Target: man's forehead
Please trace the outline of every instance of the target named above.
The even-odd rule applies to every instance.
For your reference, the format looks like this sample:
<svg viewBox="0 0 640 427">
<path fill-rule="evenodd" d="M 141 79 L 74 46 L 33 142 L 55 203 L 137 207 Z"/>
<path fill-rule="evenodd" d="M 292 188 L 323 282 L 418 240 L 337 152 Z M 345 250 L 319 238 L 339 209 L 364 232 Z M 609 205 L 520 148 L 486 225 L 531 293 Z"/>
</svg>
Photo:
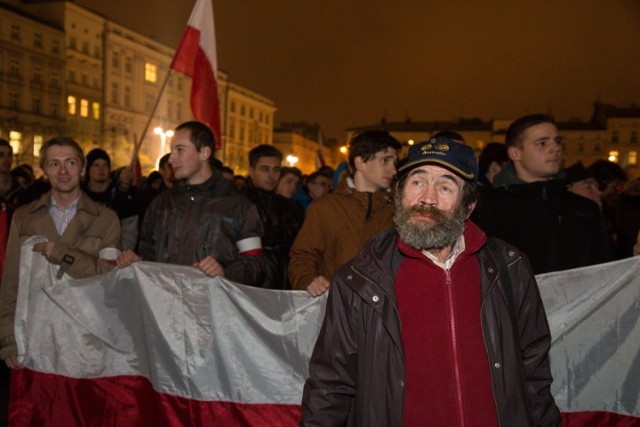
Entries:
<svg viewBox="0 0 640 427">
<path fill-rule="evenodd" d="M 262 165 L 279 166 L 281 165 L 281 161 L 276 157 L 270 156 L 264 156 L 259 158 L 256 164 L 258 166 Z"/>
<path fill-rule="evenodd" d="M 446 177 L 453 178 L 456 182 L 463 183 L 463 178 L 458 175 L 454 172 L 442 166 L 435 164 L 425 164 L 412 169 L 408 176 L 412 176 L 417 174 L 422 175 L 432 176 L 439 177 Z"/>
<path fill-rule="evenodd" d="M 397 150 L 393 148 L 389 147 L 387 147 L 375 153 L 375 157 L 397 156 Z"/>
</svg>

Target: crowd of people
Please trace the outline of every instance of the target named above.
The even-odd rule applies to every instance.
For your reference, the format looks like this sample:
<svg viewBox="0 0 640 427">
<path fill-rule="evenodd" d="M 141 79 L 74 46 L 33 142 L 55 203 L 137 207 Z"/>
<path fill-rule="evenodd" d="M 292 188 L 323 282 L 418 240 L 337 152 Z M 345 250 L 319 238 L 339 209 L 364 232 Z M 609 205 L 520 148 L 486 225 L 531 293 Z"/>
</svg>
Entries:
<svg viewBox="0 0 640 427">
<path fill-rule="evenodd" d="M 489 143 L 478 156 L 455 132 L 442 132 L 410 148 L 408 157 L 400 158 L 402 144 L 384 130 L 365 131 L 351 138 L 348 160 L 334 170 L 325 166 L 305 177 L 298 168 L 282 166 L 283 154 L 273 145 L 258 145 L 249 152 L 249 176 L 240 176 L 215 158 L 215 137 L 205 124 L 187 121 L 176 128 L 169 153 L 159 161 L 159 169 L 137 183 L 130 166 L 113 171 L 108 153 L 98 147 L 85 155 L 76 141 L 63 136 L 45 142 L 40 155 L 41 178 L 35 179 L 33 168 L 25 164 L 12 169 L 12 145 L 0 139 L 0 256 L 4 259 L 0 295 L 0 356 L 9 368 L 20 369 L 13 328 L 18 286 L 20 245 L 28 236 L 41 235 L 47 240 L 33 247 L 63 274 L 76 278 L 88 277 L 143 260 L 193 266 L 207 275 L 261 288 L 306 291 L 315 298 L 329 291 L 326 317 L 312 358 L 303 400 L 303 424 L 318 425 L 347 422 L 351 425 L 415 425 L 426 416 L 445 426 L 455 416 L 461 424 L 480 416 L 489 425 L 559 425 L 559 413 L 550 394 L 549 331 L 533 275 L 601 263 L 637 254 L 640 223 L 640 179 L 629 180 L 620 166 L 604 159 L 586 167 L 581 162 L 563 169 L 561 138 L 553 117 L 537 113 L 513 121 L 503 143 Z"/>
</svg>

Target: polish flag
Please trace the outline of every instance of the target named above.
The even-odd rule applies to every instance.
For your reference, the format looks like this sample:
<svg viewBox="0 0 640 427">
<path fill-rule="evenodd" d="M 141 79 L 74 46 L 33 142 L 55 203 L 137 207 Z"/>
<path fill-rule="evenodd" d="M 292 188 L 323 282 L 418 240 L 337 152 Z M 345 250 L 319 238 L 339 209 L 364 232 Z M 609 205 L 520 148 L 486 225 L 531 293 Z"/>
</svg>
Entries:
<svg viewBox="0 0 640 427">
<path fill-rule="evenodd" d="M 42 238 L 30 237 L 21 248 L 20 283 L 16 308 L 15 331 L 20 360 L 28 369 L 13 371 L 8 423 L 13 426 L 89 425 L 94 426 L 297 426 L 303 385 L 308 373 L 308 362 L 324 316 L 325 296 L 314 298 L 302 291 L 279 291 L 242 286 L 221 278 L 208 278 L 193 267 L 144 262 L 88 279 L 56 278 L 57 267 L 31 249 Z M 550 388 L 560 409 L 565 427 L 612 427 L 640 425 L 640 297 L 640 256 L 607 264 L 536 276 L 553 336 L 550 357 L 554 381 Z"/>
<path fill-rule="evenodd" d="M 221 149 L 221 130 L 219 104 L 217 86 L 217 70 L 216 47 L 213 13 L 211 0 L 197 0 L 180 43 L 171 64 L 171 68 L 192 78 L 190 101 L 191 110 L 196 119 L 208 125 L 214 133 L 216 140 L 216 149 Z"/>
</svg>

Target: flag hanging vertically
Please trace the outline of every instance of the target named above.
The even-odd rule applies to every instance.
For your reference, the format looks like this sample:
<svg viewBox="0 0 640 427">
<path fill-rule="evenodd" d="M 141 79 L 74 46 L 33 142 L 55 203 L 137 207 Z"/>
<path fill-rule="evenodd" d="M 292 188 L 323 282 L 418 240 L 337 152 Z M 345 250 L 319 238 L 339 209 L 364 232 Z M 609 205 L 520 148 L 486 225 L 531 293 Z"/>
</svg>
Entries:
<svg viewBox="0 0 640 427">
<path fill-rule="evenodd" d="M 216 46 L 213 13 L 211 0 L 197 0 L 170 67 L 192 78 L 190 97 L 190 106 L 194 117 L 210 127 L 216 138 L 216 149 L 221 149 L 221 131 L 217 82 L 217 69 Z"/>
</svg>

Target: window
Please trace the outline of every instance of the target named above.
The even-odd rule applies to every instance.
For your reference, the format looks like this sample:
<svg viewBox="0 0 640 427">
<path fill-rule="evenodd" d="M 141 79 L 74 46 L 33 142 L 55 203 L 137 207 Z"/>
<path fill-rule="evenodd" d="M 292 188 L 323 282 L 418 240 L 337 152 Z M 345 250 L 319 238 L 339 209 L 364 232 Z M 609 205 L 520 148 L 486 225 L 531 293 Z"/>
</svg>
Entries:
<svg viewBox="0 0 640 427">
<path fill-rule="evenodd" d="M 169 100 L 167 103 L 167 115 L 170 120 L 173 116 L 173 105 L 172 101 Z"/>
<path fill-rule="evenodd" d="M 19 132 L 15 131 L 11 131 L 9 132 L 10 140 L 10 144 L 12 147 L 13 151 L 13 155 L 21 153 L 22 149 L 22 134 Z"/>
<path fill-rule="evenodd" d="M 20 105 L 19 104 L 19 96 L 17 92 L 13 91 L 14 92 L 9 92 L 9 105 L 11 109 L 18 110 Z"/>
<path fill-rule="evenodd" d="M 52 71 L 51 74 L 51 86 L 54 88 L 58 88 L 59 86 L 59 72 L 57 71 Z"/>
<path fill-rule="evenodd" d="M 69 48 L 76 51 L 77 41 L 76 37 L 70 37 L 69 40 Z"/>
<path fill-rule="evenodd" d="M 112 67 L 115 68 L 120 68 L 120 56 L 118 52 L 113 52 L 112 55 Z"/>
<path fill-rule="evenodd" d="M 40 34 L 36 33 L 35 35 L 34 33 L 34 43 L 33 43 L 35 48 L 42 48 L 43 44 L 42 43 L 42 34 Z"/>
<path fill-rule="evenodd" d="M 269 115 L 265 115 L 265 123 L 268 124 L 270 123 L 270 117 Z"/>
<path fill-rule="evenodd" d="M 52 43 L 51 52 L 54 54 L 59 54 L 60 52 L 60 44 L 59 40 L 53 40 Z"/>
<path fill-rule="evenodd" d="M 33 69 L 33 82 L 38 83 L 42 83 L 42 68 L 39 66 L 34 66 Z"/>
<path fill-rule="evenodd" d="M 249 111 L 249 116 L 252 120 L 254 116 L 254 112 L 253 108 L 250 108 Z"/>
<path fill-rule="evenodd" d="M 638 132 L 636 131 L 632 131 L 630 135 L 630 143 L 633 144 L 637 144 L 638 140 Z"/>
<path fill-rule="evenodd" d="M 118 91 L 119 93 L 119 86 L 117 82 L 113 82 L 111 88 L 111 102 L 115 104 L 118 104 L 119 100 Z"/>
<path fill-rule="evenodd" d="M 76 115 L 77 111 L 77 101 L 75 96 L 68 96 L 67 102 L 68 106 L 67 111 L 69 115 Z"/>
<path fill-rule="evenodd" d="M 76 80 L 75 71 L 73 70 L 69 70 L 68 75 L 68 80 L 71 82 L 75 82 Z"/>
<path fill-rule="evenodd" d="M 82 84 L 87 86 L 89 85 L 89 81 L 88 76 L 86 73 L 82 73 L 81 76 L 81 80 Z"/>
<path fill-rule="evenodd" d="M 182 121 L 182 105 L 181 103 L 177 103 L 176 106 L 176 113 L 177 117 L 176 117 L 178 121 Z"/>
<path fill-rule="evenodd" d="M 147 63 L 145 65 L 145 80 L 149 82 L 155 83 L 157 80 L 157 67 L 155 64 Z"/>
<path fill-rule="evenodd" d="M 14 23 L 14 24 L 11 25 L 10 34 L 10 38 L 14 40 L 20 40 L 20 27 L 19 25 Z"/>
<path fill-rule="evenodd" d="M 580 142 L 579 144 L 578 142 L 578 152 L 584 152 L 584 143 Z"/>
<path fill-rule="evenodd" d="M 94 51 L 94 55 L 96 58 L 100 58 L 101 56 L 101 52 L 100 47 L 96 46 L 95 45 Z"/>
<path fill-rule="evenodd" d="M 10 61 L 10 67 L 9 74 L 12 76 L 19 77 L 20 75 L 21 62 L 20 59 L 16 58 L 11 58 Z"/>
<path fill-rule="evenodd" d="M 89 103 L 87 99 L 81 99 L 80 106 L 80 116 L 84 118 L 88 117 L 89 111 Z"/>
<path fill-rule="evenodd" d="M 242 105 L 240 107 L 240 114 L 241 116 L 245 116 L 245 107 L 246 106 Z"/>
<path fill-rule="evenodd" d="M 124 105 L 128 108 L 132 107 L 131 106 L 131 89 L 129 86 L 125 86 L 124 89 Z"/>
<path fill-rule="evenodd" d="M 50 107 L 50 116 L 55 117 L 57 117 L 58 113 L 58 103 L 54 102 L 51 102 Z"/>
<path fill-rule="evenodd" d="M 235 138 L 235 121 L 234 119 L 230 119 L 229 122 L 229 137 L 231 138 Z"/>
<path fill-rule="evenodd" d="M 92 118 L 95 120 L 99 120 L 100 118 L 100 104 L 97 102 L 93 102 L 92 105 Z"/>
<path fill-rule="evenodd" d="M 129 73 L 131 73 L 133 69 L 132 60 L 132 59 L 128 57 L 126 58 L 125 59 L 125 71 Z"/>
<path fill-rule="evenodd" d="M 34 156 L 39 157 L 40 151 L 43 144 L 44 139 L 42 135 L 34 135 L 33 140 L 33 154 Z"/>
<path fill-rule="evenodd" d="M 154 95 L 152 94 L 146 94 L 145 97 L 145 111 L 149 112 L 152 110 L 154 102 Z"/>
<path fill-rule="evenodd" d="M 628 154 L 627 164 L 630 165 L 634 165 L 634 167 L 637 163 L 637 151 L 630 151 Z"/>
<path fill-rule="evenodd" d="M 33 113 L 38 114 L 42 113 L 41 112 L 41 99 L 37 97 L 34 97 L 32 101 L 32 109 Z"/>
<path fill-rule="evenodd" d="M 244 141 L 244 124 L 242 123 L 240 123 L 239 130 L 239 139 L 240 141 Z"/>
<path fill-rule="evenodd" d="M 230 112 L 235 112 L 235 103 L 236 102 L 232 101 L 230 103 Z"/>
<path fill-rule="evenodd" d="M 89 43 L 86 41 L 85 40 L 82 44 L 82 52 L 85 54 L 89 54 Z"/>
<path fill-rule="evenodd" d="M 612 132 L 611 142 L 614 143 L 614 144 L 619 142 L 619 132 L 617 131 L 613 131 L 615 132 Z"/>
</svg>

